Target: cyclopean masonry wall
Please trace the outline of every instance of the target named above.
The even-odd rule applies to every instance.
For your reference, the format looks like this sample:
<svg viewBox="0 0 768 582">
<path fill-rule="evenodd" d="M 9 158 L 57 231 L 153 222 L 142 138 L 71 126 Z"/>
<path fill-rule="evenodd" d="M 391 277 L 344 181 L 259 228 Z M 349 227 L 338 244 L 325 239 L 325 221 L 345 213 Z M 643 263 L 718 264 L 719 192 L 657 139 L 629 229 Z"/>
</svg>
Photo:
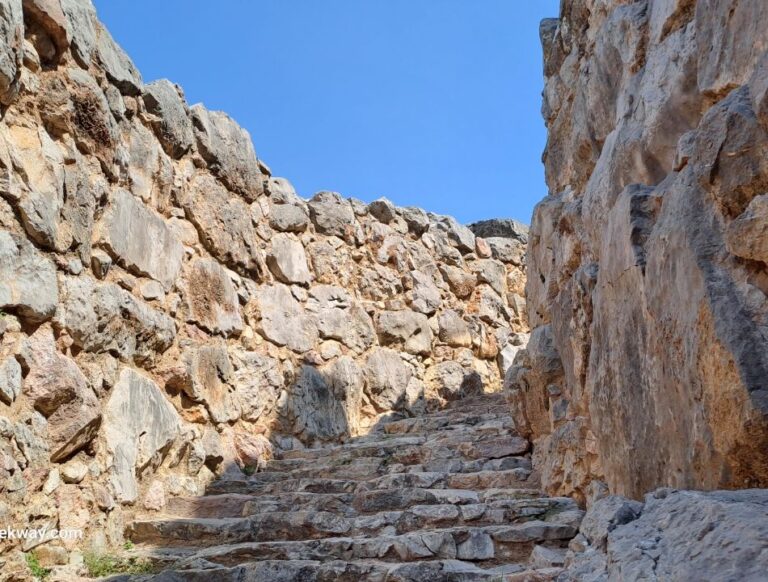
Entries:
<svg viewBox="0 0 768 582">
<path fill-rule="evenodd" d="M 181 89 L 165 80 L 145 84 L 131 61 L 101 25 L 89 0 L 6 0 L 0 8 L 0 288 L 0 521 L 21 526 L 84 529 L 84 541 L 49 542 L 46 552 L 55 559 L 70 550 L 119 545 L 127 516 L 134 510 L 161 510 L 171 496 L 199 494 L 221 471 L 255 466 L 271 456 L 273 447 L 289 449 L 364 433 L 385 415 L 414 415 L 471 392 L 499 390 L 504 371 L 527 340 L 523 260 L 527 229 L 511 221 L 493 221 L 474 226 L 488 234 L 485 240 L 452 219 L 380 200 L 368 205 L 327 191 L 304 201 L 285 179 L 273 177 L 254 151 L 249 135 L 225 114 L 186 104 Z M 0 545 L 0 563 L 11 564 L 20 545 Z"/>
<path fill-rule="evenodd" d="M 618 1 L 576 0 L 564 3 L 560 19 L 542 22 L 546 83 L 543 112 L 550 136 L 544 158 L 550 195 L 536 207 L 529 243 L 527 297 L 532 333 L 530 346 L 507 376 L 519 428 L 536 441 L 536 456 L 547 492 L 590 501 L 606 491 L 637 498 L 659 486 L 702 489 L 768 487 L 768 204 L 768 28 L 768 4 L 761 0 L 668 0 Z"/>
</svg>

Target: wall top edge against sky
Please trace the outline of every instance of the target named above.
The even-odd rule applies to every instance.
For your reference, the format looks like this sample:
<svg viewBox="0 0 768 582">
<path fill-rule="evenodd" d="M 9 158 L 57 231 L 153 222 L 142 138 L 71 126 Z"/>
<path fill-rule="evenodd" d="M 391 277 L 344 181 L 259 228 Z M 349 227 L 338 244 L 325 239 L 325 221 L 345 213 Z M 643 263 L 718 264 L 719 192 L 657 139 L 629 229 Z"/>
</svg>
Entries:
<svg viewBox="0 0 768 582">
<path fill-rule="evenodd" d="M 452 215 L 464 223 L 495 217 L 510 217 L 529 224 L 534 205 L 547 194 L 541 157 L 547 136 L 540 113 L 543 79 L 538 28 L 540 19 L 558 15 L 559 0 L 524 2 L 508 0 L 387 0 L 292 0 L 221 0 L 211 3 L 94 0 L 99 16 L 140 69 L 146 82 L 165 77 L 182 86 L 188 101 L 227 112 L 251 133 L 258 154 L 277 175 L 288 178 L 304 198 L 320 190 L 333 190 L 368 202 L 383 196 L 402 206 L 419 206 L 433 213 Z"/>
</svg>

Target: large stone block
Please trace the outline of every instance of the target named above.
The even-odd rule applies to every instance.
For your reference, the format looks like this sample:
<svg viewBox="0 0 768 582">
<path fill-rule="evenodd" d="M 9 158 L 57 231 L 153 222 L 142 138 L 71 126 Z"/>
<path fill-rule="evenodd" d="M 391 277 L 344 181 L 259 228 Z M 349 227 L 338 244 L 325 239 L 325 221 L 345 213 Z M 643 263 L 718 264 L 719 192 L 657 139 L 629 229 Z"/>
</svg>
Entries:
<svg viewBox="0 0 768 582">
<path fill-rule="evenodd" d="M 180 420 L 178 413 L 151 379 L 129 368 L 123 368 L 104 410 L 104 436 L 107 450 L 111 456 L 111 480 L 117 499 L 123 503 L 134 503 L 138 495 L 137 476 L 149 468 L 156 468 L 162 461 L 179 434 Z"/>
<path fill-rule="evenodd" d="M 243 328 L 243 324 L 238 297 L 230 276 L 220 264 L 210 259 L 197 259 L 189 265 L 185 274 L 185 292 L 188 310 L 188 319 L 213 333 L 218 333 L 227 336 L 239 333 Z"/>
<path fill-rule="evenodd" d="M 60 302 L 55 318 L 58 325 L 67 330 L 77 346 L 86 351 L 100 353 L 111 353 L 125 360 L 151 361 L 170 346 L 176 334 L 176 325 L 169 316 L 148 306 L 126 291 L 111 283 L 100 283 L 89 277 L 73 277 L 65 276 L 60 279 Z"/>
<path fill-rule="evenodd" d="M 0 309 L 13 310 L 23 317 L 35 322 L 45 321 L 54 315 L 59 298 L 55 267 L 52 261 L 39 252 L 25 239 L 0 229 Z"/>
<path fill-rule="evenodd" d="M 184 254 L 183 246 L 175 234 L 162 217 L 150 209 L 126 190 L 118 190 L 113 195 L 110 205 L 100 225 L 101 241 L 116 261 L 134 274 L 148 276 L 160 282 L 167 290 L 171 288 L 179 272 Z"/>
<path fill-rule="evenodd" d="M 30 401 L 33 407 L 48 420 L 48 441 L 51 453 L 51 462 L 61 462 L 87 445 L 94 439 L 101 423 L 101 414 L 98 400 L 89 386 L 86 378 L 75 362 L 58 352 L 50 326 L 46 325 L 38 329 L 25 343 L 20 356 L 25 367 L 28 371 L 23 382 L 22 392 Z"/>
<path fill-rule="evenodd" d="M 191 110 L 198 150 L 205 160 L 211 172 L 219 178 L 230 190 L 239 194 L 249 201 L 253 201 L 263 193 L 263 177 L 260 171 L 257 157 L 249 133 L 238 125 L 233 119 L 223 112 L 206 110 L 202 105 L 194 105 Z"/>
</svg>

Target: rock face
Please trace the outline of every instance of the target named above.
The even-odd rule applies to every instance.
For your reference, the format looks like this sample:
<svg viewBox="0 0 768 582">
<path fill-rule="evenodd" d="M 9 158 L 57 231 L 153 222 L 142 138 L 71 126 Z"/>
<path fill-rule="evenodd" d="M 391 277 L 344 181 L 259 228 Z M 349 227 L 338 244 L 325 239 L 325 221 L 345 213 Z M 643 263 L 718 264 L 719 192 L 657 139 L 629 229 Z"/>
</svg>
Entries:
<svg viewBox="0 0 768 582">
<path fill-rule="evenodd" d="M 7 0 L 0 3 L 0 522 L 84 529 L 83 541 L 41 543 L 39 559 L 78 564 L 66 552 L 123 547 L 123 528 L 132 513 L 163 512 L 181 497 L 199 495 L 217 479 L 261 469 L 270 458 L 309 446 L 336 446 L 392 420 L 413 419 L 458 398 L 500 391 L 508 353 L 528 330 L 522 312 L 525 269 L 518 259 L 525 251 L 518 225 L 492 231 L 495 247 L 452 218 L 397 206 L 383 198 L 369 205 L 326 191 L 305 199 L 258 158 L 248 133 L 226 114 L 186 103 L 183 90 L 165 79 L 145 84 L 133 63 L 98 20 L 91 0 Z M 25 579 L 21 542 L 0 547 L 0 581 Z M 457 555 L 488 555 L 490 538 L 457 539 Z M 76 579 L 76 565 L 58 579 Z"/>
<path fill-rule="evenodd" d="M 659 486 L 711 489 L 768 486 L 768 289 L 766 285 L 764 193 L 768 184 L 768 51 L 768 29 L 760 25 L 768 16 L 768 4 L 758 0 L 624 1 L 564 3 L 560 19 L 542 23 L 546 83 L 543 110 L 549 134 L 545 163 L 550 195 L 537 206 L 531 228 L 528 256 L 527 307 L 533 334 L 527 355 L 506 376 L 521 428 L 536 441 L 539 464 L 547 491 L 588 500 L 604 490 L 636 498 Z"/>
<path fill-rule="evenodd" d="M 768 492 L 761 490 L 699 492 L 662 489 L 646 496 L 644 504 L 619 497 L 608 497 L 596 503 L 587 513 L 582 523 L 581 532 L 571 543 L 571 550 L 566 558 L 567 571 L 557 578 L 558 582 L 625 580 L 688 580 L 693 578 L 713 581 L 725 579 L 757 581 L 764 577 L 768 564 L 765 548 L 768 543 Z"/>
</svg>

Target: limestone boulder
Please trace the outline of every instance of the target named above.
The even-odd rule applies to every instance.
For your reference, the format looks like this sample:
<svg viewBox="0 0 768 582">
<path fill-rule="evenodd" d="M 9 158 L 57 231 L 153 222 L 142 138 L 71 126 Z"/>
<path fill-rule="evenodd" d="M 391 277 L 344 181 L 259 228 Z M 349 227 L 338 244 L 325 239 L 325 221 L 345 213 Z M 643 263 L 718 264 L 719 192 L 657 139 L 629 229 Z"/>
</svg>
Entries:
<svg viewBox="0 0 768 582">
<path fill-rule="evenodd" d="M 435 313 L 442 305 L 442 297 L 440 291 L 431 276 L 421 271 L 412 271 L 410 274 L 412 288 L 410 292 L 410 306 L 415 311 L 429 316 Z"/>
<path fill-rule="evenodd" d="M 147 112 L 151 117 L 150 122 L 166 153 L 170 156 L 177 159 L 183 156 L 194 145 L 194 137 L 191 119 L 180 88 L 166 79 L 162 79 L 149 84 L 145 85 L 142 100 Z"/>
<path fill-rule="evenodd" d="M 208 165 L 209 170 L 216 176 L 231 190 L 251 202 L 263 193 L 263 177 L 249 133 L 224 112 L 210 111 L 198 104 L 191 108 L 192 119 L 198 150 Z"/>
<path fill-rule="evenodd" d="M 89 444 L 97 434 L 102 419 L 98 400 L 89 386 L 86 378 L 75 362 L 58 352 L 50 325 L 46 325 L 39 328 L 25 343 L 20 356 L 23 364 L 28 371 L 23 382 L 22 392 L 30 401 L 33 407 L 47 419 L 51 461 L 59 463 Z"/>
<path fill-rule="evenodd" d="M 204 405 L 212 421 L 218 425 L 238 420 L 240 416 L 240 402 L 235 394 L 234 375 L 235 370 L 230 360 L 226 343 L 221 338 L 202 345 L 191 346 L 185 349 L 181 359 L 183 363 L 178 372 L 168 380 L 167 385 L 175 390 L 183 391 L 190 400 Z"/>
<path fill-rule="evenodd" d="M 23 317 L 35 322 L 40 322 L 50 318 L 55 313 L 59 297 L 55 266 L 51 260 L 41 253 L 30 243 L 25 238 L 14 235 L 6 231 L 0 230 L 0 309 L 13 310 Z"/>
<path fill-rule="evenodd" d="M 0 401 L 7 405 L 11 405 L 21 393 L 22 381 L 22 370 L 18 361 L 12 356 L 0 361 Z"/>
<path fill-rule="evenodd" d="M 287 232 L 300 233 L 306 231 L 309 221 L 309 217 L 307 211 L 301 206 L 290 204 L 272 204 L 270 213 L 269 220 L 271 227 L 280 232 Z"/>
<path fill-rule="evenodd" d="M 176 325 L 173 319 L 164 313 L 150 307 L 123 289 L 112 283 L 101 283 L 89 277 L 75 277 L 65 276 L 60 279 L 60 300 L 55 319 L 57 325 L 66 330 L 80 349 L 97 353 L 111 353 L 125 360 L 135 360 L 139 362 L 152 361 L 171 345 L 176 334 Z"/>
<path fill-rule="evenodd" d="M 754 197 L 746 210 L 729 225 L 726 234 L 726 243 L 729 251 L 735 255 L 746 259 L 768 263 L 768 193 Z"/>
<path fill-rule="evenodd" d="M 365 388 L 365 393 L 377 409 L 383 411 L 401 409 L 405 407 L 407 387 L 412 377 L 413 372 L 396 351 L 386 348 L 376 348 L 370 351 L 363 369 L 366 381 Z"/>
<path fill-rule="evenodd" d="M 582 526 L 592 534 L 597 542 L 569 553 L 565 571 L 558 580 L 573 582 L 580 580 L 673 579 L 689 577 L 691 572 L 704 572 L 707 579 L 759 580 L 768 566 L 763 541 L 768 534 L 765 516 L 768 501 L 765 490 L 721 491 L 702 492 L 662 489 L 646 496 L 645 504 L 612 498 L 596 503 L 587 513 Z M 596 531 L 594 524 L 602 524 Z"/>
<path fill-rule="evenodd" d="M 256 422 L 265 419 L 272 413 L 276 406 L 280 391 L 283 385 L 283 377 L 278 360 L 260 353 L 237 349 L 230 352 L 232 362 L 234 369 L 231 380 L 242 414 L 242 418 L 247 421 Z"/>
<path fill-rule="evenodd" d="M 180 201 L 188 219 L 193 223 L 198 230 L 201 242 L 214 257 L 232 269 L 244 275 L 259 278 L 263 273 L 262 259 L 256 243 L 256 234 L 251 220 L 249 207 L 241 198 L 231 193 L 209 174 L 199 174 L 181 194 Z"/>
<path fill-rule="evenodd" d="M 463 268 L 452 265 L 440 265 L 440 271 L 445 281 L 449 286 L 452 292 L 460 299 L 464 299 L 470 296 L 474 290 L 477 284 L 477 275 L 466 271 Z"/>
<path fill-rule="evenodd" d="M 424 378 L 429 394 L 436 395 L 445 400 L 451 401 L 478 394 L 483 393 L 483 382 L 481 377 L 476 371 L 466 368 L 454 361 L 447 361 L 428 368 Z"/>
<path fill-rule="evenodd" d="M 376 330 L 380 344 L 384 346 L 401 346 L 407 353 L 419 355 L 427 355 L 431 354 L 433 335 L 429 321 L 425 315 L 407 310 L 401 311 L 383 311 L 379 313 L 376 322 Z"/>
<path fill-rule="evenodd" d="M 401 209 L 402 215 L 411 233 L 418 237 L 420 236 L 428 230 L 430 226 L 430 221 L 426 212 L 420 208 L 414 207 L 408 207 Z"/>
<path fill-rule="evenodd" d="M 22 65 L 24 33 L 24 17 L 21 0 L 11 0 L 0 7 L 0 103 L 9 104 L 16 95 Z"/>
<path fill-rule="evenodd" d="M 271 238 L 272 249 L 267 256 L 267 263 L 273 275 L 280 281 L 287 284 L 293 284 L 308 285 L 311 281 L 311 274 L 308 267 L 306 255 L 303 244 L 286 233 L 279 233 Z"/>
<path fill-rule="evenodd" d="M 154 212 L 127 191 L 118 190 L 114 194 L 100 226 L 101 238 L 102 243 L 117 263 L 136 275 L 148 276 L 160 282 L 167 290 L 171 288 L 179 272 L 184 254 L 182 243 L 161 216 Z"/>
<path fill-rule="evenodd" d="M 307 352 L 315 346 L 319 337 L 317 325 L 315 317 L 305 311 L 303 307 L 294 297 L 288 287 L 280 284 L 260 287 L 255 297 L 260 318 L 258 325 L 259 332 L 268 340 L 278 345 L 287 347 L 293 351 L 301 353 Z"/>
<path fill-rule="evenodd" d="M 454 310 L 444 310 L 438 318 L 439 332 L 438 336 L 440 341 L 452 347 L 472 347 L 472 337 L 468 323 Z"/>
<path fill-rule="evenodd" d="M 481 237 L 485 239 L 492 238 L 504 238 L 515 239 L 526 245 L 528 241 L 529 227 L 513 219 L 489 219 L 491 220 L 478 221 L 467 226 L 477 237 Z"/>
<path fill-rule="evenodd" d="M 242 331 L 244 326 L 237 293 L 230 277 L 226 270 L 216 261 L 209 259 L 196 259 L 189 266 L 185 274 L 185 293 L 188 311 L 188 320 L 197 324 L 204 329 L 210 332 L 227 336 L 235 335 Z"/>
<path fill-rule="evenodd" d="M 107 451 L 111 456 L 110 478 L 117 500 L 129 504 L 135 502 L 138 496 L 137 476 L 158 466 L 162 462 L 170 447 L 179 435 L 180 421 L 178 414 L 159 388 L 151 379 L 129 368 L 124 367 L 104 409 L 103 432 Z"/>
<path fill-rule="evenodd" d="M 95 24 L 96 34 L 95 56 L 110 82 L 118 88 L 123 94 L 136 96 L 140 94 L 143 85 L 141 75 L 130 58 L 125 52 L 115 41 L 107 29 L 97 21 Z"/>
<path fill-rule="evenodd" d="M 475 236 L 471 230 L 466 226 L 459 224 L 454 217 L 431 215 L 432 220 L 431 225 L 436 231 L 445 233 L 453 245 L 463 254 L 474 252 L 475 248 Z"/>
<path fill-rule="evenodd" d="M 324 339 L 333 339 L 340 342 L 357 353 L 362 353 L 375 343 L 376 335 L 372 320 L 361 304 L 357 301 L 345 290 L 339 287 L 327 285 L 315 285 L 310 290 L 310 298 L 306 307 L 315 314 L 320 337 Z"/>
<path fill-rule="evenodd" d="M 369 214 L 384 224 L 389 224 L 397 217 L 396 208 L 392 202 L 385 198 L 381 198 L 370 203 L 367 208 Z"/>
<path fill-rule="evenodd" d="M 308 205 L 312 222 L 319 233 L 340 238 L 350 242 L 354 240 L 357 227 L 356 217 L 350 203 L 335 192 L 320 192 L 308 201 Z"/>
<path fill-rule="evenodd" d="M 60 0 L 62 8 L 66 16 L 70 37 L 70 48 L 77 62 L 84 68 L 89 68 L 95 48 L 97 36 L 95 8 L 90 0 Z"/>
</svg>

